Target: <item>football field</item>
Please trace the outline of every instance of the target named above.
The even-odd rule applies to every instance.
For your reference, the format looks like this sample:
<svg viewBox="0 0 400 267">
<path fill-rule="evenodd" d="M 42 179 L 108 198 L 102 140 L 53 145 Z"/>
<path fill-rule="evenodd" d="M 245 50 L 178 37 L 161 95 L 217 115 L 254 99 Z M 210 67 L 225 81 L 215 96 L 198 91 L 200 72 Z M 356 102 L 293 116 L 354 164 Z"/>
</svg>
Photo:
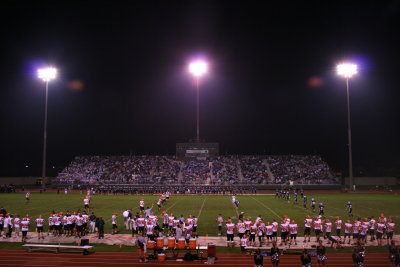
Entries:
<svg viewBox="0 0 400 267">
<path fill-rule="evenodd" d="M 335 216 L 339 216 L 344 220 L 349 219 L 346 208 L 347 201 L 352 201 L 354 218 L 367 218 L 373 215 L 376 219 L 382 212 L 387 217 L 392 217 L 398 226 L 400 211 L 400 197 L 396 194 L 381 194 L 377 193 L 367 194 L 347 194 L 319 193 L 305 192 L 308 198 L 307 209 L 303 209 L 303 204 L 300 194 L 298 204 L 293 204 L 293 196 L 290 202 L 277 198 L 273 195 L 238 195 L 237 198 L 240 202 L 238 210 L 235 208 L 229 195 L 222 196 L 208 195 L 172 195 L 159 212 L 156 203 L 159 195 L 93 195 L 90 204 L 90 213 L 94 212 L 96 216 L 102 216 L 106 222 L 105 230 L 107 234 L 111 232 L 111 216 L 114 212 L 118 212 L 118 220 L 120 233 L 129 233 L 123 226 L 122 212 L 126 209 L 132 209 L 133 214 L 139 211 L 139 199 L 144 198 L 147 207 L 154 203 L 153 211 L 160 216 L 164 209 L 168 214 L 172 213 L 178 218 L 182 215 L 186 218 L 190 215 L 198 217 L 199 221 L 198 231 L 200 235 L 206 235 L 213 236 L 217 235 L 217 226 L 215 220 L 220 213 L 226 221 L 230 216 L 236 224 L 239 213 L 243 211 L 245 216 L 254 219 L 260 214 L 266 223 L 275 219 L 279 222 L 283 216 L 287 215 L 298 223 L 301 237 L 303 230 L 303 220 L 306 215 L 318 216 L 318 207 L 315 213 L 310 208 L 311 198 L 315 198 L 318 204 L 322 202 L 325 206 L 325 218 L 333 221 Z M 13 194 L 0 194 L 0 205 L 16 217 L 17 213 L 21 217 L 28 213 L 32 222 L 39 214 L 47 219 L 51 211 L 60 212 L 83 210 L 83 204 L 84 194 L 74 193 L 69 194 L 43 193 L 32 193 L 30 202 L 26 203 L 24 193 L 17 193 Z M 30 231 L 35 231 L 35 224 L 31 223 Z M 161 217 L 158 222 L 162 224 Z"/>
</svg>

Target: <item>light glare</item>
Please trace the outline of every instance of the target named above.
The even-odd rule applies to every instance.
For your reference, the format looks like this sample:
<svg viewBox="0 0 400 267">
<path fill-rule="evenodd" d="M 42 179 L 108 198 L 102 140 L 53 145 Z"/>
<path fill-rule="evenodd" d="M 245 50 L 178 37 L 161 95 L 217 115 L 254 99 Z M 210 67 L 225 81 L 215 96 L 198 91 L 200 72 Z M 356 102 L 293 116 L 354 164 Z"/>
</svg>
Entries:
<svg viewBox="0 0 400 267">
<path fill-rule="evenodd" d="M 353 64 L 345 63 L 341 64 L 340 63 L 337 67 L 337 74 L 346 78 L 350 78 L 354 75 L 357 74 L 357 65 Z"/>
<path fill-rule="evenodd" d="M 199 76 L 203 75 L 207 71 L 207 67 L 206 63 L 202 62 L 194 62 L 189 65 L 189 70 L 193 75 L 198 77 Z"/>
<path fill-rule="evenodd" d="M 42 79 L 43 81 L 47 82 L 56 78 L 57 72 L 57 70 L 55 68 L 50 67 L 46 68 L 38 69 L 38 78 Z"/>
</svg>

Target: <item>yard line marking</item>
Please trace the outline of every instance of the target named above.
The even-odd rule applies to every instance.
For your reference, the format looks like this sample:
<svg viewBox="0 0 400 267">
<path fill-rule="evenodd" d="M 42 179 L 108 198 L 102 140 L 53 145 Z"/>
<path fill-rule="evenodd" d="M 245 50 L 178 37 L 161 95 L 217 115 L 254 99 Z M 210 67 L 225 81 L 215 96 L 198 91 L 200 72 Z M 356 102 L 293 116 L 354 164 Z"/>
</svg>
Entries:
<svg viewBox="0 0 400 267">
<path fill-rule="evenodd" d="M 250 197 L 252 198 L 258 202 L 263 206 L 266 208 L 274 214 L 276 215 L 276 218 L 281 219 L 282 217 L 273 210 L 263 203 L 257 199 L 252 196 Z"/>
<path fill-rule="evenodd" d="M 204 206 L 205 202 L 207 198 L 207 196 L 206 196 L 203 201 L 202 205 L 198 214 L 197 219 L 199 219 Z"/>
</svg>

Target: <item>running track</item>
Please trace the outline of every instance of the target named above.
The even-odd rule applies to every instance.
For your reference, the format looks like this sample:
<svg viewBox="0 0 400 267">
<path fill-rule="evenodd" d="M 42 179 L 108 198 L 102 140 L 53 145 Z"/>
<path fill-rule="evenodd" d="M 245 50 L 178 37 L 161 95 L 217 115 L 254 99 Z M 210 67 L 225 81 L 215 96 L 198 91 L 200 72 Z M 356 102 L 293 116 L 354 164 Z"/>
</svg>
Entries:
<svg viewBox="0 0 400 267">
<path fill-rule="evenodd" d="M 187 262 L 177 262 L 172 260 L 168 260 L 163 263 L 157 263 L 155 260 L 148 263 L 139 263 L 137 253 L 119 252 L 99 252 L 86 256 L 76 253 L 62 253 L 58 254 L 49 252 L 34 252 L 30 253 L 20 250 L 0 250 L 0 266 L 7 266 L 11 267 L 15 266 L 46 267 L 60 266 L 81 267 L 91 267 L 97 266 L 104 267 L 108 266 L 112 267 L 145 266 L 206 266 L 203 262 L 199 261 Z M 240 254 L 217 254 L 218 260 L 214 266 L 253 266 L 252 256 Z M 365 267 L 381 267 L 390 266 L 388 259 L 388 254 L 384 253 L 371 253 L 366 255 Z M 326 266 L 338 266 L 343 267 L 347 266 L 352 267 L 351 254 L 338 253 L 336 254 L 328 254 L 328 260 Z M 282 255 L 280 266 L 284 267 L 295 266 L 300 266 L 299 255 Z M 271 266 L 269 257 L 265 257 L 264 266 Z M 313 266 L 316 266 L 316 259 L 313 257 Z"/>
</svg>

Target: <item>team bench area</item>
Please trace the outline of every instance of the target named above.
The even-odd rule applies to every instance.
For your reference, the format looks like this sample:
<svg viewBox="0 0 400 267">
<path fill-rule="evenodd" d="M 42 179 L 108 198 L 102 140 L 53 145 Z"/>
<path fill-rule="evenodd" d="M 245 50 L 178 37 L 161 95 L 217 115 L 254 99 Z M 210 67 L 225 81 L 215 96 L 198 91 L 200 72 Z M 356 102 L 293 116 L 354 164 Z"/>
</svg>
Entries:
<svg viewBox="0 0 400 267">
<path fill-rule="evenodd" d="M 66 251 L 77 252 L 75 251 L 81 252 L 85 255 L 89 255 L 89 250 L 93 248 L 93 246 L 86 245 L 84 246 L 80 246 L 60 245 L 56 245 L 36 244 L 24 244 L 23 247 L 26 247 L 28 252 L 37 251 L 53 251 L 56 253 L 58 253 L 62 251 Z"/>
</svg>

